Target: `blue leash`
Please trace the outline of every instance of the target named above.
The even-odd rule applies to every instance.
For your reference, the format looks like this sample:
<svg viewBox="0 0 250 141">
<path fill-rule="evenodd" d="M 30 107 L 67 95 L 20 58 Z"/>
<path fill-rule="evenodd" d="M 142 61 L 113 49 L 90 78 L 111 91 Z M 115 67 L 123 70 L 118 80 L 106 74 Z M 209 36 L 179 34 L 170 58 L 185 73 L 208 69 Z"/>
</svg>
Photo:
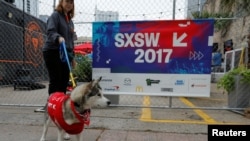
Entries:
<svg viewBox="0 0 250 141">
<path fill-rule="evenodd" d="M 76 86 L 75 80 L 74 80 L 71 66 L 69 61 L 68 54 L 66 48 L 65 42 L 62 42 L 60 45 L 60 57 L 63 63 L 64 62 L 66 61 L 70 72 L 69 76 L 70 74 L 70 76 L 71 81 L 74 89 Z"/>
<path fill-rule="evenodd" d="M 69 60 L 67 51 L 66 47 L 65 42 L 62 42 L 60 45 L 60 57 L 62 61 L 63 62 L 67 62 L 70 72 L 71 70 L 71 66 Z"/>
</svg>

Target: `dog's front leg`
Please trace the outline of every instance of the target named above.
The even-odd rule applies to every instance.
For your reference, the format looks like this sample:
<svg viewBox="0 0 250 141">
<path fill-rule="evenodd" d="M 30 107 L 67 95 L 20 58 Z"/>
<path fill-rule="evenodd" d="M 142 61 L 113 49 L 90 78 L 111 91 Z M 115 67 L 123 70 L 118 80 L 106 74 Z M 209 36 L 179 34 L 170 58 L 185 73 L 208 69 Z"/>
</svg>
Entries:
<svg viewBox="0 0 250 141">
<path fill-rule="evenodd" d="M 58 141 L 63 141 L 63 138 L 65 140 L 69 140 L 70 138 L 69 134 L 64 131 L 63 129 L 59 128 L 58 129 Z"/>
<path fill-rule="evenodd" d="M 57 141 L 63 141 L 63 138 L 64 132 L 61 128 L 59 129 L 58 127 L 58 136 Z"/>
<path fill-rule="evenodd" d="M 68 133 L 64 133 L 64 140 L 70 140 L 70 135 Z"/>
<path fill-rule="evenodd" d="M 46 121 L 45 119 L 44 124 L 42 136 L 40 140 L 41 141 L 45 141 L 46 140 L 46 136 L 47 134 L 48 128 L 51 122 L 51 120 L 48 116 L 44 118 L 46 118 Z"/>
<path fill-rule="evenodd" d="M 82 138 L 82 133 L 80 133 L 76 135 L 76 141 L 83 141 Z"/>
</svg>

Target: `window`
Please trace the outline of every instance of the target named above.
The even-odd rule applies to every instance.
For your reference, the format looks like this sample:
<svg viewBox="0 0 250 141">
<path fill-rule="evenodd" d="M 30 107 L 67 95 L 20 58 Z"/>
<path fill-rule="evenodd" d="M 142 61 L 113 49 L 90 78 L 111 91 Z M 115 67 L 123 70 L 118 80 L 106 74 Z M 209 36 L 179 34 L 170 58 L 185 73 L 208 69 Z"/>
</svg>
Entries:
<svg viewBox="0 0 250 141">
<path fill-rule="evenodd" d="M 30 0 L 27 0 L 27 12 L 30 13 Z"/>
</svg>

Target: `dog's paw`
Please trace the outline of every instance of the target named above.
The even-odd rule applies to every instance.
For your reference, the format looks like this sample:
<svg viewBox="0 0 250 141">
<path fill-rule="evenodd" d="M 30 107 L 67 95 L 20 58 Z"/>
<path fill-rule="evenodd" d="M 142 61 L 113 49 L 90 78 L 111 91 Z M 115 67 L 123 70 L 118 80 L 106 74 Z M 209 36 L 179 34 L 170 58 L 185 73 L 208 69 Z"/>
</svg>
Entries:
<svg viewBox="0 0 250 141">
<path fill-rule="evenodd" d="M 70 140 L 70 135 L 66 133 L 65 132 L 64 139 L 65 140 Z"/>
</svg>

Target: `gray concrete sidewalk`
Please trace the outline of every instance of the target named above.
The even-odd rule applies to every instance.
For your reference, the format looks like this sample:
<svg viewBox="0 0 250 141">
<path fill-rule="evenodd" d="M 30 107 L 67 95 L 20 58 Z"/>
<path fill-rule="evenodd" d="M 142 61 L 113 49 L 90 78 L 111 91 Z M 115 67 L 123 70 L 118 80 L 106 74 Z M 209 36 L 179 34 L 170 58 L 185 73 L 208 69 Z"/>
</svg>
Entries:
<svg viewBox="0 0 250 141">
<path fill-rule="evenodd" d="M 242 115 L 226 110 L 186 109 L 150 108 L 151 109 L 141 108 L 119 107 L 110 107 L 106 109 L 93 109 L 91 113 L 91 122 L 89 127 L 86 127 L 83 133 L 84 141 L 207 141 L 207 132 L 208 124 L 246 124 L 250 125 L 250 120 Z M 0 106 L 0 124 L 1 128 L 0 133 L 0 141 L 39 141 L 43 130 L 43 113 L 35 113 L 34 110 L 38 107 L 19 107 L 11 105 L 13 106 Z M 46 90 L 39 90 L 35 92 L 19 91 L 14 91 L 6 87 L 4 95 L 1 95 L 1 100 L 10 103 L 13 101 L 13 103 L 29 103 L 30 101 L 34 102 L 38 105 L 43 105 L 45 102 L 45 96 L 41 98 L 41 93 Z M 191 102 L 198 106 L 217 106 L 221 107 L 225 104 L 224 97 L 221 98 L 222 94 L 217 94 L 217 92 L 212 89 L 212 99 L 204 98 L 188 98 L 189 102 L 181 101 L 186 99 L 173 98 L 173 103 L 182 107 L 187 106 Z M 57 132 L 55 127 L 52 124 L 48 132 L 47 141 L 57 141 Z M 165 103 L 166 99 L 159 97 L 152 97 L 152 101 L 155 101 Z M 140 102 L 141 102 L 141 99 L 136 99 Z M 71 141 L 75 139 L 72 137 Z M 23 96 L 25 92 L 25 97 Z"/>
<path fill-rule="evenodd" d="M 85 129 L 83 133 L 84 141 L 205 141 L 207 140 L 207 136 L 202 134 L 187 134 L 169 133 L 160 132 L 138 131 L 127 131 L 123 130 L 101 129 Z M 41 136 L 42 130 L 41 126 L 25 125 L 3 124 L 1 124 L 2 131 L 1 129 L 0 134 L 1 141 L 39 141 L 39 140 Z M 50 128 L 47 138 L 48 141 L 56 141 L 56 139 L 57 133 L 55 128 L 53 127 L 54 128 Z M 73 141 L 75 137 L 71 137 L 71 140 Z"/>
<path fill-rule="evenodd" d="M 117 108 L 104 109 L 106 110 L 98 109 L 93 109 L 92 112 L 90 126 L 85 128 L 83 133 L 84 141 L 207 141 L 207 127 L 209 123 L 201 122 L 203 120 L 194 116 L 192 112 L 194 110 L 162 109 L 154 110 L 155 119 L 164 117 L 165 113 L 168 115 L 166 120 L 153 120 L 149 122 L 141 121 L 138 114 L 141 109 Z M 0 141 L 39 141 L 41 136 L 43 127 L 43 113 L 34 113 L 35 107 L 14 107 L 0 106 L 0 124 L 1 128 L 0 133 Z M 220 119 L 226 124 L 250 124 L 250 120 L 238 114 L 224 110 L 216 111 L 206 111 L 216 119 Z M 57 137 L 57 131 L 54 125 L 51 125 L 48 132 L 47 141 L 56 141 Z M 70 141 L 74 141 L 74 137 L 72 137 Z M 189 119 L 193 117 L 193 121 Z M 186 116 L 190 114 L 192 116 Z M 119 118 L 123 115 L 123 118 Z"/>
<path fill-rule="evenodd" d="M 94 113 L 93 117 L 91 117 L 91 125 L 85 129 L 83 133 L 84 141 L 180 141 L 207 141 L 206 129 L 206 125 L 189 125 L 157 123 L 151 123 L 143 122 L 137 119 L 133 118 L 123 118 L 125 119 L 115 118 L 101 117 Z M 40 139 L 42 132 L 43 113 L 33 113 L 34 107 L 5 107 L 1 106 L 0 109 L 1 114 L 0 117 L 0 124 L 1 128 L 0 133 L 0 141 L 37 141 Z M 53 124 L 51 126 L 48 132 L 47 141 L 56 141 L 57 131 Z M 71 141 L 73 141 L 75 137 L 71 137 Z"/>
</svg>

